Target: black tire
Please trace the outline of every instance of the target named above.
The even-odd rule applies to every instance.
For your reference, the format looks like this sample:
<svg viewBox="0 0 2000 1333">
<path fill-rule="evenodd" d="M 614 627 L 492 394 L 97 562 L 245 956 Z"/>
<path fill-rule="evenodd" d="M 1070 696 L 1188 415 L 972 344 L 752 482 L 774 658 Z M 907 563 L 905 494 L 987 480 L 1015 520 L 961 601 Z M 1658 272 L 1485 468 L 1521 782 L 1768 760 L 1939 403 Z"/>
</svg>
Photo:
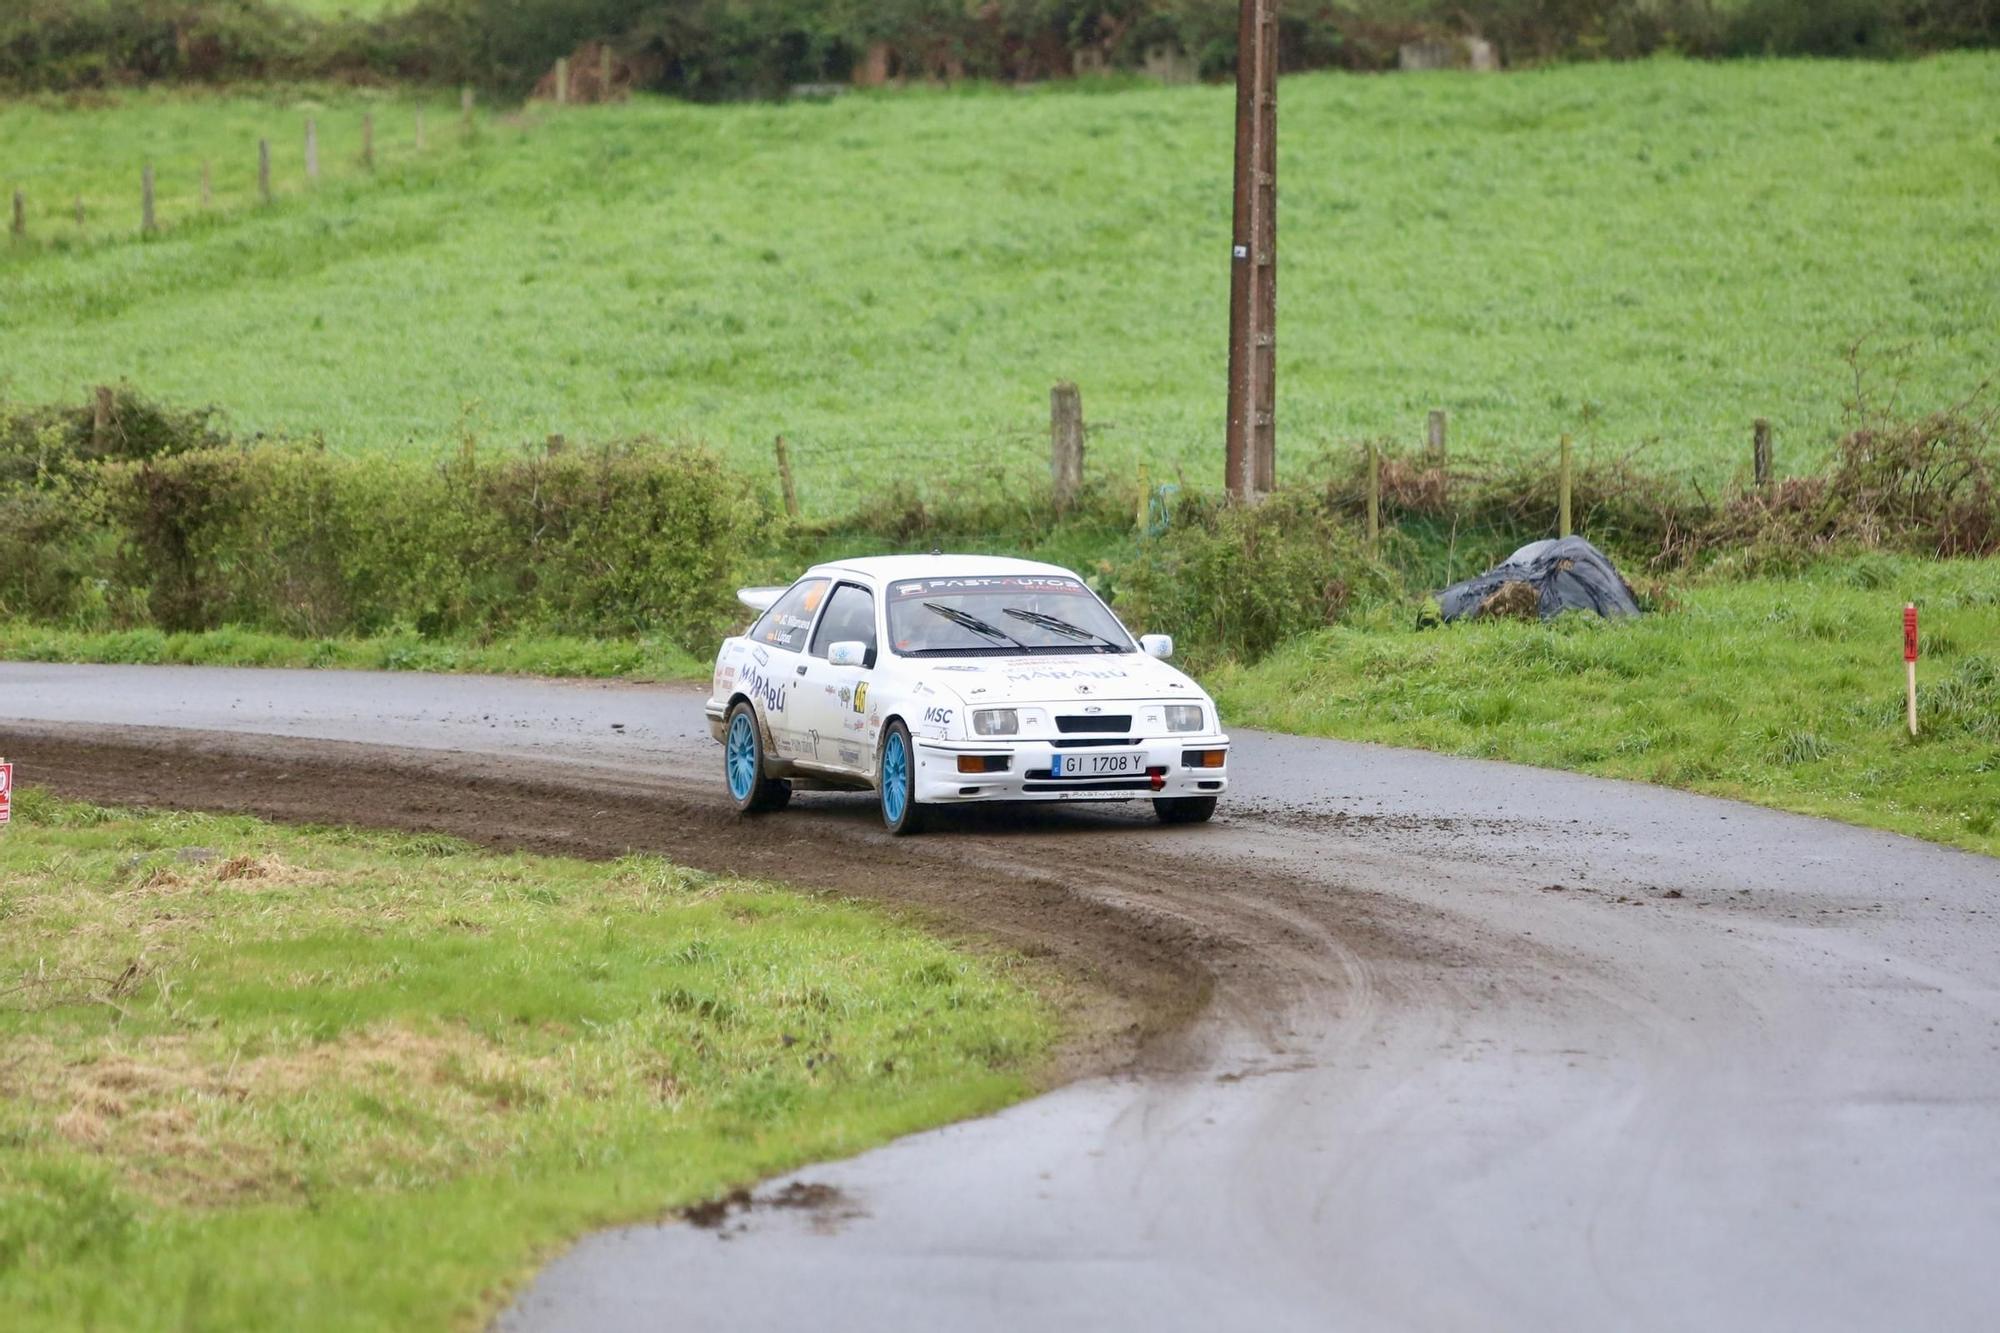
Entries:
<svg viewBox="0 0 2000 1333">
<path fill-rule="evenodd" d="M 1216 809 L 1218 797 L 1213 796 L 1154 798 L 1152 802 L 1158 819 L 1164 824 L 1185 824 L 1205 822 L 1211 819 Z"/>
<path fill-rule="evenodd" d="M 908 730 L 900 720 L 891 722 L 885 731 L 878 755 L 877 782 L 878 797 L 886 829 L 895 837 L 921 833 L 929 823 L 930 809 L 915 799 L 916 752 Z M 895 760 L 900 752 L 901 765 Z"/>
<path fill-rule="evenodd" d="M 724 766 L 725 788 L 740 815 L 754 814 L 782 809 L 790 800 L 792 789 L 789 781 L 766 776 L 762 729 L 752 705 L 747 701 L 739 701 L 730 709 L 724 728 Z"/>
</svg>

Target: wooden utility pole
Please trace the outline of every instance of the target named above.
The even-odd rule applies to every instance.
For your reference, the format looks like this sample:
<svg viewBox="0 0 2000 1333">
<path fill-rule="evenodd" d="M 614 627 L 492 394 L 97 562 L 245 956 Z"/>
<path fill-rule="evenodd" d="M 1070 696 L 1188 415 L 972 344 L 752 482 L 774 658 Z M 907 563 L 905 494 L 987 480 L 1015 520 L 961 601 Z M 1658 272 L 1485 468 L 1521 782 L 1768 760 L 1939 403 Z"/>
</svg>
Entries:
<svg viewBox="0 0 2000 1333">
<path fill-rule="evenodd" d="M 1239 0 L 1239 46 L 1232 241 L 1226 483 L 1235 498 L 1252 501 L 1275 487 L 1276 106 L 1278 51 L 1277 0 Z"/>
</svg>

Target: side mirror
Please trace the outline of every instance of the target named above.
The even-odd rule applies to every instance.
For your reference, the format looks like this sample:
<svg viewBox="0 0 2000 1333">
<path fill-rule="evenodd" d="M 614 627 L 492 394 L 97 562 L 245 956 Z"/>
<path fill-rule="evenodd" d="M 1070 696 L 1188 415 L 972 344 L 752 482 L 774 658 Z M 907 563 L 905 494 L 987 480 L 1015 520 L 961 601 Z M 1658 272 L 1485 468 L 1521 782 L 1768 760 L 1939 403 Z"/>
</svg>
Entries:
<svg viewBox="0 0 2000 1333">
<path fill-rule="evenodd" d="M 869 653 L 866 645 L 861 641 L 837 641 L 829 646 L 828 660 L 831 665 L 845 667 L 867 667 Z"/>
<path fill-rule="evenodd" d="M 1160 634 L 1141 635 L 1139 642 L 1142 652 L 1156 659 L 1165 660 L 1171 658 L 1175 649 L 1172 636 Z"/>
</svg>

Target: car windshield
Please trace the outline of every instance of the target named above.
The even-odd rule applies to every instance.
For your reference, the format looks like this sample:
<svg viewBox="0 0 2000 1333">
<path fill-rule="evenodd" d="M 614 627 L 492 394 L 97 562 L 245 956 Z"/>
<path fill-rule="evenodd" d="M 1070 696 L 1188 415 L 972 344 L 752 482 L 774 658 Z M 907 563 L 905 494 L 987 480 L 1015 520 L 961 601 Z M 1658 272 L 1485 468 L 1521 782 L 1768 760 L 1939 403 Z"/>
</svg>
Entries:
<svg viewBox="0 0 2000 1333">
<path fill-rule="evenodd" d="M 893 647 L 899 655 L 964 655 L 1003 656 L 1090 653 L 1128 653 L 1136 650 L 1127 632 L 1081 581 L 1067 576 L 1003 575 L 982 577 L 910 579 L 888 584 L 888 624 Z"/>
</svg>

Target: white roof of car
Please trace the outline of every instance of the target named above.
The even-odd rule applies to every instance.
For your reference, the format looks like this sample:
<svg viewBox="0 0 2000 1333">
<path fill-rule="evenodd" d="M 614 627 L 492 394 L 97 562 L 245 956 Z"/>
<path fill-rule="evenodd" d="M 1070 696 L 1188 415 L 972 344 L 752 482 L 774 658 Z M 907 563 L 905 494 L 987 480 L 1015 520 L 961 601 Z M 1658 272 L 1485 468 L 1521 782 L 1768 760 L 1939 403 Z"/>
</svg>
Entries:
<svg viewBox="0 0 2000 1333">
<path fill-rule="evenodd" d="M 1004 557 L 958 554 L 925 554 L 869 557 L 824 563 L 814 567 L 809 573 L 858 576 L 881 582 L 919 578 L 951 578 L 1019 574 L 1075 576 L 1073 571 L 1051 564 Z"/>
</svg>

